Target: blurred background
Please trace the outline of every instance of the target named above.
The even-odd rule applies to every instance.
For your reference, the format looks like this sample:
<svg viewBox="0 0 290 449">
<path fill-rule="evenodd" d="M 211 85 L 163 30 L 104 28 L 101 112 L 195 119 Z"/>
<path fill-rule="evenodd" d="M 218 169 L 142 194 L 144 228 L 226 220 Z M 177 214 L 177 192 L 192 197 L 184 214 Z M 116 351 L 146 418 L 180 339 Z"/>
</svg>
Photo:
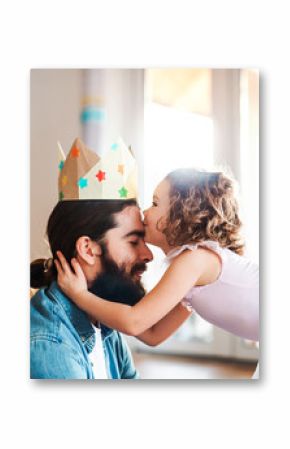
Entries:
<svg viewBox="0 0 290 449">
<path fill-rule="evenodd" d="M 244 225 L 243 231 L 246 241 L 246 255 L 259 263 L 259 75 L 256 69 L 167 68 L 157 69 L 32 69 L 31 74 L 31 127 L 30 202 L 31 260 L 40 257 L 50 257 L 45 231 L 49 214 L 58 200 L 57 182 L 58 174 L 58 140 L 67 154 L 75 137 L 80 136 L 90 148 L 101 155 L 119 135 L 132 150 L 137 160 L 139 171 L 140 206 L 145 209 L 150 205 L 154 188 L 168 172 L 179 167 L 194 166 L 207 169 L 228 167 L 239 182 L 240 190 L 241 215 Z M 234 336 L 206 322 L 194 313 L 176 334 L 156 348 L 148 347 L 134 338 L 127 338 L 142 378 L 169 379 L 178 378 L 199 379 L 249 378 L 253 372 L 258 358 L 258 346 L 254 343 Z M 156 284 L 164 269 L 162 252 L 154 247 L 150 247 L 155 256 L 144 277 L 144 285 L 149 288 Z"/>
</svg>

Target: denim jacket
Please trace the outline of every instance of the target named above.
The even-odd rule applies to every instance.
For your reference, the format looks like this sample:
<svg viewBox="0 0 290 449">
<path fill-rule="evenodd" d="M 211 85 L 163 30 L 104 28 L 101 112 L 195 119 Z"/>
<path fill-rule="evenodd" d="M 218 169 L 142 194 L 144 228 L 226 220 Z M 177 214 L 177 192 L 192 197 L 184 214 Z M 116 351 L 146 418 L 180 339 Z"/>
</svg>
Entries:
<svg viewBox="0 0 290 449">
<path fill-rule="evenodd" d="M 49 288 L 42 288 L 31 298 L 30 321 L 30 338 L 31 342 L 30 357 L 30 378 L 35 379 L 95 379 L 89 355 L 95 345 L 95 333 L 86 313 L 82 311 L 65 296 L 59 288 L 56 282 L 53 282 Z M 124 339 L 119 332 L 101 325 L 101 331 L 108 377 L 112 379 L 134 379 L 139 377 L 134 365 L 130 351 Z"/>
</svg>

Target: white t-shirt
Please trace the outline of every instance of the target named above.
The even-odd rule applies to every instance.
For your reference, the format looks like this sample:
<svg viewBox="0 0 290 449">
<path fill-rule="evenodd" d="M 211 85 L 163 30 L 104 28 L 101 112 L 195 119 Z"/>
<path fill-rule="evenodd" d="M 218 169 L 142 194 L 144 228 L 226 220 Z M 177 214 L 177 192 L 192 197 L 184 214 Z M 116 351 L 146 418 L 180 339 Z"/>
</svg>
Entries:
<svg viewBox="0 0 290 449">
<path fill-rule="evenodd" d="M 95 344 L 93 349 L 89 355 L 90 360 L 92 364 L 93 371 L 95 379 L 108 379 L 108 376 L 106 366 L 104 350 L 102 338 L 100 329 L 96 327 L 92 324 L 92 326 L 95 332 Z"/>
</svg>

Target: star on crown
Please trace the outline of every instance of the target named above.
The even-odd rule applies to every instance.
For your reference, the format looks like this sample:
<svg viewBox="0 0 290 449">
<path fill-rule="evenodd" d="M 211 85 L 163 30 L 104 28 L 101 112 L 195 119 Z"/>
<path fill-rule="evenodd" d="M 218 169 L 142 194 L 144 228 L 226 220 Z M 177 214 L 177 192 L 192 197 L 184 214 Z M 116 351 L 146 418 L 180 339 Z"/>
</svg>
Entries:
<svg viewBox="0 0 290 449">
<path fill-rule="evenodd" d="M 59 176 L 58 183 L 60 200 L 101 199 L 122 199 L 137 198 L 137 166 L 136 161 L 131 152 L 120 138 L 111 144 L 107 152 L 101 157 L 91 150 L 78 138 L 76 138 L 66 158 L 60 144 L 58 144 L 60 154 L 58 167 L 59 169 Z"/>
</svg>

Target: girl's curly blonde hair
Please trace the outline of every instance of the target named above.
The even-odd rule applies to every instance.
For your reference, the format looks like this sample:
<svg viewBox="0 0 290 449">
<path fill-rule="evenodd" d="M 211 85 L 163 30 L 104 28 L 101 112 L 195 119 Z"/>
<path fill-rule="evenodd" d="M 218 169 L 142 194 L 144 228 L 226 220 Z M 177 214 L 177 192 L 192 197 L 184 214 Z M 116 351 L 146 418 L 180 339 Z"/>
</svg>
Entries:
<svg viewBox="0 0 290 449">
<path fill-rule="evenodd" d="M 238 214 L 238 204 L 234 194 L 234 181 L 222 172 L 212 172 L 200 171 L 188 168 L 189 169 L 178 169 L 168 174 L 165 179 L 170 185 L 170 203 L 169 212 L 162 231 L 164 233 L 169 244 L 173 246 L 178 246 L 190 243 L 198 243 L 207 240 L 212 240 L 218 242 L 221 246 L 229 249 L 242 256 L 244 248 L 244 244 L 240 235 L 241 221 Z"/>
</svg>

